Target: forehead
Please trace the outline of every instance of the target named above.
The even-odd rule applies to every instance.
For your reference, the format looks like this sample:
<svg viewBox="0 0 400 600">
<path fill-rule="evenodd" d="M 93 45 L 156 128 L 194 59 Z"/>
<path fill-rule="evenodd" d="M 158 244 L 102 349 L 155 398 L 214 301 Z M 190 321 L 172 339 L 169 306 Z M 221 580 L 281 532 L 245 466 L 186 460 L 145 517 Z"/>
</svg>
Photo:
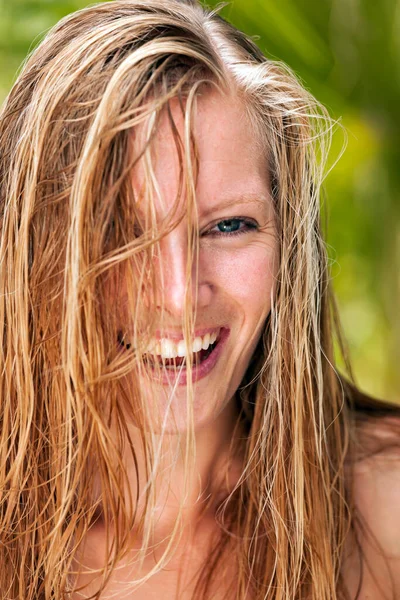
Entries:
<svg viewBox="0 0 400 600">
<path fill-rule="evenodd" d="M 182 158 L 186 147 L 191 157 L 191 164 L 196 170 L 196 198 L 200 207 L 205 209 L 214 202 L 232 197 L 269 197 L 270 184 L 267 156 L 257 135 L 256 129 L 248 115 L 242 101 L 235 95 L 225 95 L 214 89 L 209 89 L 196 97 L 190 120 L 185 115 L 186 106 L 179 103 L 178 99 L 171 99 L 167 109 L 163 110 L 154 139 L 150 147 L 152 169 L 158 188 L 157 212 L 166 213 L 179 192 L 179 180 Z M 132 172 L 132 182 L 134 189 L 140 196 L 146 181 L 145 169 L 146 159 L 142 158 Z M 136 146 L 143 146 L 146 134 L 146 123 L 136 135 Z M 195 152 L 190 142 L 191 133 L 195 146 Z"/>
</svg>

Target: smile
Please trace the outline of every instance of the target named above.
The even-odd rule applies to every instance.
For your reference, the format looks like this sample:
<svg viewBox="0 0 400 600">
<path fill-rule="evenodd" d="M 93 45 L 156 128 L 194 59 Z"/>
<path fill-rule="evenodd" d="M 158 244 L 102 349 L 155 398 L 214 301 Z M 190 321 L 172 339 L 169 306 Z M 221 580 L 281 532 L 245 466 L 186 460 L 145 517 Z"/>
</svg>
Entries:
<svg viewBox="0 0 400 600">
<path fill-rule="evenodd" d="M 221 329 L 219 328 L 211 332 L 207 332 L 204 336 L 197 336 L 187 347 L 184 339 L 177 341 L 167 338 L 153 339 L 148 346 L 147 351 L 147 355 L 153 356 L 157 359 L 161 359 L 167 361 L 171 359 L 186 358 L 189 354 L 198 355 L 212 350 L 220 336 Z M 178 364 L 183 361 L 177 361 Z"/>
<path fill-rule="evenodd" d="M 158 380 L 163 384 L 177 383 L 179 385 L 186 385 L 187 379 L 186 359 L 188 355 L 192 354 L 192 382 L 197 381 L 207 375 L 214 367 L 220 355 L 226 340 L 229 335 L 229 328 L 218 328 L 201 336 L 196 336 L 187 347 L 184 340 L 174 340 L 167 338 L 155 339 L 151 340 L 143 357 L 144 362 L 152 377 Z M 124 346 L 129 349 L 130 343 Z"/>
</svg>

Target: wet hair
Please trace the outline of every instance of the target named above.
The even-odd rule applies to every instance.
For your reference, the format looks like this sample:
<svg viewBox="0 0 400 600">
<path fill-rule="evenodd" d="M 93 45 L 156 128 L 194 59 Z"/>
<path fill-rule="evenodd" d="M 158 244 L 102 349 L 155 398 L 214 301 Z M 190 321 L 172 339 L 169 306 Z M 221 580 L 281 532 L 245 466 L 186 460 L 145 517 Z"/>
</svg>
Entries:
<svg viewBox="0 0 400 600">
<path fill-rule="evenodd" d="M 351 404 L 357 404 L 358 392 L 336 372 L 333 342 L 342 339 L 330 286 L 326 248 L 321 236 L 319 199 L 334 122 L 285 65 L 267 59 L 251 39 L 193 0 L 118 0 L 89 7 L 62 19 L 29 56 L 0 113 L 0 220 L 1 424 L 0 594 L 12 598 L 60 600 L 73 591 L 79 550 L 100 509 L 108 532 L 114 531 L 108 557 L 99 573 L 97 598 L 119 560 L 129 550 L 129 532 L 136 526 L 144 538 L 139 563 L 152 545 L 153 507 L 160 452 L 152 426 L 152 413 L 138 384 L 126 389 L 124 379 L 134 368 L 145 376 L 144 355 L 156 327 L 154 307 L 164 300 L 154 269 L 161 239 L 180 223 L 179 209 L 183 204 L 188 226 L 188 282 L 182 331 L 189 341 L 195 320 L 196 300 L 191 294 L 190 277 L 199 253 L 195 189 L 198 166 L 193 124 L 197 98 L 212 89 L 239 99 L 254 130 L 254 143 L 265 152 L 265 168 L 270 174 L 279 262 L 272 307 L 259 344 L 237 394 L 240 423 L 247 433 L 231 453 L 242 452 L 244 468 L 238 481 L 220 503 L 217 517 L 221 534 L 197 581 L 195 597 L 209 598 L 222 564 L 229 560 L 237 572 L 229 597 L 331 600 L 345 593 L 340 577 L 341 551 L 351 521 L 343 476 L 350 438 Z M 167 114 L 181 168 L 176 204 L 164 224 L 156 223 L 153 206 L 157 192 L 152 145 L 162 118 Z M 133 461 L 140 452 L 147 470 L 136 477 L 145 486 L 129 493 L 124 458 L 128 451 Z M 195 451 L 190 377 L 187 388 L 187 419 L 186 466 L 189 472 Z M 167 547 L 150 575 L 165 566 L 183 525 L 178 518 Z M 185 137 L 180 138 L 169 107 L 177 100 L 185 120 Z M 139 194 L 132 190 L 132 169 L 142 164 L 146 182 Z M 127 281 L 129 311 L 119 305 L 118 287 Z M 141 434 L 134 441 L 126 424 L 128 412 Z M 126 329 L 121 332 L 121 315 L 128 315 Z M 138 496 L 145 499 L 138 511 Z"/>
</svg>

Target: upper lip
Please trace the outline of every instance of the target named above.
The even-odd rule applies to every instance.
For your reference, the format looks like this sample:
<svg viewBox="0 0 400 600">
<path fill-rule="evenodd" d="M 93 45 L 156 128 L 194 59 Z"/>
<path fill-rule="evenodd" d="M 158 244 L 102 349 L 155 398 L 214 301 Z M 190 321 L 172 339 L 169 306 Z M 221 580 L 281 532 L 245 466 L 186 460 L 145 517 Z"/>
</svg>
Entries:
<svg viewBox="0 0 400 600">
<path fill-rule="evenodd" d="M 154 337 L 159 340 L 164 339 L 168 339 L 174 341 L 179 341 L 184 339 L 184 334 L 182 330 L 178 332 L 164 331 L 165 332 L 157 331 L 155 332 Z M 195 330 L 193 337 L 202 337 L 208 333 L 212 333 L 220 330 L 224 328 L 221 326 L 214 326 L 216 327 L 200 328 Z"/>
</svg>

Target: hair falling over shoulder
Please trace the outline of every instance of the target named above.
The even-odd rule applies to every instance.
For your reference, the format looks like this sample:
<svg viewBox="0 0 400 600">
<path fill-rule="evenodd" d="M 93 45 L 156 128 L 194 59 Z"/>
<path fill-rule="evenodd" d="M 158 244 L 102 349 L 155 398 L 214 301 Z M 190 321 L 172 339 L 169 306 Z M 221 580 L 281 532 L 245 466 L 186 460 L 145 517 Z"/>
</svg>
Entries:
<svg viewBox="0 0 400 600">
<path fill-rule="evenodd" d="M 195 189 L 196 165 L 191 123 L 197 95 L 211 86 L 240 97 L 254 128 L 255 143 L 263 146 L 270 175 L 281 257 L 276 296 L 259 346 L 237 395 L 247 433 L 243 443 L 244 467 L 238 482 L 220 505 L 220 540 L 198 579 L 195 597 L 205 599 L 228 550 L 238 575 L 229 597 L 276 600 L 345 598 L 339 574 L 342 548 L 350 520 L 343 480 L 344 459 L 347 451 L 349 414 L 342 382 L 334 367 L 333 340 L 339 333 L 331 296 L 326 252 L 320 231 L 319 196 L 334 122 L 287 68 L 266 58 L 251 40 L 220 17 L 192 0 L 118 0 L 95 5 L 66 17 L 52 29 L 26 61 L 0 115 L 0 320 L 1 326 L 0 475 L 0 597 L 25 600 L 60 600 L 69 597 L 74 587 L 78 550 L 100 508 L 113 535 L 105 565 L 99 572 L 98 598 L 118 560 L 127 553 L 131 528 L 139 530 L 144 541 L 138 560 L 150 549 L 159 450 L 140 387 L 126 391 L 123 378 L 132 368 L 143 369 L 143 353 L 156 325 L 149 316 L 156 299 L 153 266 L 160 240 L 177 224 L 174 215 L 160 227 L 150 209 L 157 189 L 152 162 L 152 140 L 171 99 L 178 98 L 185 118 L 185 139 L 175 138 L 181 166 L 180 189 L 184 190 L 189 218 L 188 255 L 194 264 L 197 254 Z M 128 325 L 134 351 L 120 354 L 118 316 L 124 314 L 116 293 L 113 310 L 102 310 L 101 301 L 124 280 L 129 282 Z M 144 165 L 148 211 L 143 215 L 130 184 L 130 172 L 140 162 Z M 146 472 L 137 474 L 137 490 L 128 490 L 124 455 L 143 456 Z M 190 407 L 192 388 L 187 384 L 188 428 L 186 462 L 189 470 L 195 446 Z M 179 519 L 153 573 L 165 565 L 181 532 Z M 194 300 L 188 288 L 184 335 L 191 336 Z M 139 434 L 134 440 L 126 426 L 126 411 L 133 415 Z"/>
</svg>

